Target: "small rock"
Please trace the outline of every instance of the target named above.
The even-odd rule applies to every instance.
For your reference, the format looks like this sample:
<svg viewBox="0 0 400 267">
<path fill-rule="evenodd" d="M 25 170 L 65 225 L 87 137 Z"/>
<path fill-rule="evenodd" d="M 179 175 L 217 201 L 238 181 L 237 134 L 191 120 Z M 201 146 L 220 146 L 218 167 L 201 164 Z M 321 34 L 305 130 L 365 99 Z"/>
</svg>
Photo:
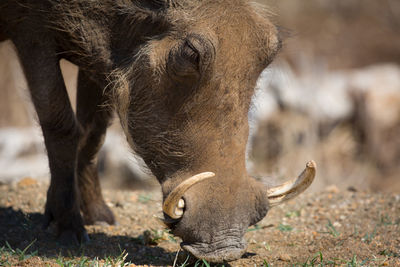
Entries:
<svg viewBox="0 0 400 267">
<path fill-rule="evenodd" d="M 25 177 L 27 178 L 24 178 L 17 183 L 18 186 L 21 187 L 26 187 L 33 186 L 38 184 L 36 180 L 30 177 Z"/>
<path fill-rule="evenodd" d="M 335 227 L 341 227 L 342 226 L 341 223 L 340 223 L 336 221 L 333 223 L 334 228 Z"/>
<path fill-rule="evenodd" d="M 278 259 L 282 261 L 289 262 L 291 259 L 290 255 L 286 254 L 283 254 L 279 255 Z"/>
<path fill-rule="evenodd" d="M 357 203 L 353 202 L 353 204 L 352 202 L 349 208 L 349 209 L 353 211 L 357 209 L 358 209 L 358 207 Z"/>
<path fill-rule="evenodd" d="M 340 191 L 336 185 L 329 185 L 331 186 L 328 186 L 325 188 L 325 192 L 326 191 L 330 193 L 336 194 L 340 192 L 338 191 Z"/>
<path fill-rule="evenodd" d="M 130 201 L 135 202 L 139 201 L 138 200 L 138 195 L 136 194 L 131 194 L 130 197 Z"/>
<path fill-rule="evenodd" d="M 350 192 L 357 192 L 358 191 L 355 187 L 351 186 L 350 186 L 346 189 Z"/>
<path fill-rule="evenodd" d="M 115 203 L 115 207 L 120 208 L 124 208 L 124 204 L 122 202 L 118 201 Z"/>
<path fill-rule="evenodd" d="M 96 221 L 94 224 L 94 225 L 103 227 L 107 227 L 110 225 L 106 222 L 102 221 Z"/>
</svg>

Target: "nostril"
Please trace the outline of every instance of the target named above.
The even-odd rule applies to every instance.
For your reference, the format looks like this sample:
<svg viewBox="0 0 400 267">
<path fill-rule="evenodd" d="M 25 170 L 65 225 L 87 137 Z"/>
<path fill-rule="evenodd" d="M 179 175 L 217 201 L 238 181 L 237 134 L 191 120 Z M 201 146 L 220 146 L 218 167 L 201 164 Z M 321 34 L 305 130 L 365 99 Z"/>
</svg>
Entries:
<svg viewBox="0 0 400 267">
<path fill-rule="evenodd" d="M 253 257 L 257 255 L 256 253 L 247 252 L 245 253 L 241 256 L 241 258 L 245 258 L 245 259 Z"/>
</svg>

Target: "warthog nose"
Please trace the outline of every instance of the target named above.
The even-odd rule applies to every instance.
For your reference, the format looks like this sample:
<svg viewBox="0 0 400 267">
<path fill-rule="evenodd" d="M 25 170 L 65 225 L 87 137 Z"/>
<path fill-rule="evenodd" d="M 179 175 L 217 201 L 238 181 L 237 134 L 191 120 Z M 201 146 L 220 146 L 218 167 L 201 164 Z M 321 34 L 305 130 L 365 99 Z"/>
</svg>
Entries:
<svg viewBox="0 0 400 267">
<path fill-rule="evenodd" d="M 211 244 L 198 244 L 200 243 L 191 244 L 181 243 L 181 247 L 197 258 L 199 259 L 203 259 L 209 262 L 214 263 L 219 263 L 223 262 L 236 260 L 240 258 L 245 252 L 247 248 L 246 242 L 243 239 L 239 242 L 231 243 L 227 242 L 224 247 L 219 247 L 214 244 L 210 245 Z"/>
</svg>

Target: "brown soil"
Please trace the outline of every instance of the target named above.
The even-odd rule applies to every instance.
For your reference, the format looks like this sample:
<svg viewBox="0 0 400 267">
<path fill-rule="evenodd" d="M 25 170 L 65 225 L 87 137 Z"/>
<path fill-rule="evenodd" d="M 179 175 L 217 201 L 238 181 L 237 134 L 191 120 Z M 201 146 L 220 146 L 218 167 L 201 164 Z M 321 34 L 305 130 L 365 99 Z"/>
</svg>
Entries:
<svg viewBox="0 0 400 267">
<path fill-rule="evenodd" d="M 318 194 L 304 194 L 296 200 L 271 210 L 267 217 L 254 227 L 250 228 L 246 236 L 249 245 L 245 257 L 224 266 L 313 266 L 321 262 L 321 256 L 325 266 L 400 266 L 400 195 L 371 194 L 351 191 L 341 192 L 334 186 Z M 24 179 L 17 184 L 9 185 L 0 185 L 0 265 L 25 266 L 59 266 L 60 262 L 71 260 L 77 264 L 85 258 L 103 264 L 110 258 L 117 259 L 123 249 L 128 253 L 125 262 L 131 262 L 131 266 L 172 266 L 179 247 L 179 240 L 166 232 L 153 216 L 161 211 L 161 198 L 158 190 L 126 192 L 122 191 L 104 191 L 106 200 L 116 215 L 119 226 L 97 225 L 87 227 L 91 242 L 79 248 L 60 248 L 49 230 L 45 231 L 41 229 L 41 223 L 47 185 L 31 179 Z M 6 240 L 13 249 L 18 248 L 22 250 L 34 241 L 26 253 L 33 256 L 28 259 L 21 259 L 17 253 L 6 254 L 7 249 Z M 187 257 L 180 250 L 176 266 L 180 266 Z"/>
</svg>

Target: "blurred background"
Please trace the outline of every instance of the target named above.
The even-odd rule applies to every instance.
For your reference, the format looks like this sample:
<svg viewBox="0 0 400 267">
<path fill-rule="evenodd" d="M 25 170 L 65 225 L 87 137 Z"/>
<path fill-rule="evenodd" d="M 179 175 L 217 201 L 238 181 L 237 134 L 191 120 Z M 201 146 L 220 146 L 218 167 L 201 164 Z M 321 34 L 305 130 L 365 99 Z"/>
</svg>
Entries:
<svg viewBox="0 0 400 267">
<path fill-rule="evenodd" d="M 309 0 L 305 1 L 285 0 L 258 0 L 269 7 L 272 19 L 279 27 L 283 41 L 283 50 L 273 64 L 260 75 L 249 118 L 251 129 L 248 146 L 248 169 L 255 176 L 270 184 L 276 184 L 296 175 L 301 171 L 308 160 L 313 159 L 318 163 L 318 176 L 310 190 L 336 190 L 400 192 L 400 0 Z M 11 43 L 3 41 L 0 45 L 0 183 L 12 182 L 27 177 L 48 180 L 49 176 L 45 151 L 22 72 Z M 99 159 L 102 184 L 108 188 L 136 189 L 157 186 L 157 182 L 143 166 L 143 162 L 131 153 L 116 121 L 109 131 Z M 62 68 L 72 102 L 74 104 L 77 67 L 63 60 Z"/>
</svg>

